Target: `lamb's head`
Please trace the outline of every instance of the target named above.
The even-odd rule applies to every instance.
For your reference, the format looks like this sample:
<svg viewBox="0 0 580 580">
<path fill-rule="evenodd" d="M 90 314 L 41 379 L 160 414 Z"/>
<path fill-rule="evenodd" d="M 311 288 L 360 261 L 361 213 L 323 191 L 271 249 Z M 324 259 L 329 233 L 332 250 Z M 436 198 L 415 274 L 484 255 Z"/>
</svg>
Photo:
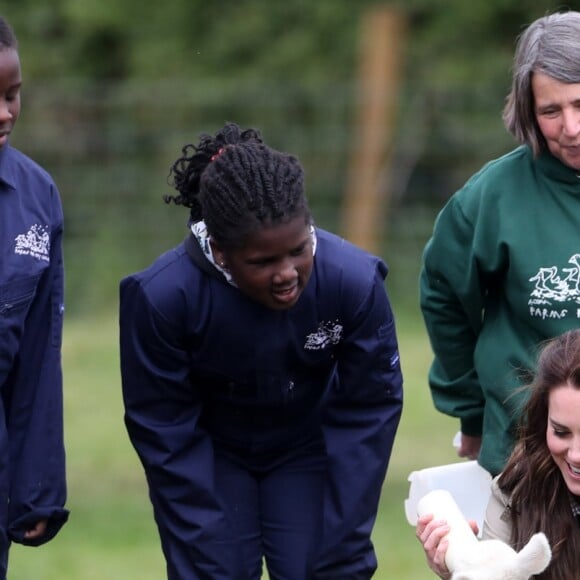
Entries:
<svg viewBox="0 0 580 580">
<path fill-rule="evenodd" d="M 546 536 L 542 533 L 536 533 L 521 551 L 515 552 L 510 546 L 498 540 L 483 540 L 478 542 L 476 550 L 463 554 L 453 563 L 452 580 L 527 580 L 532 576 L 545 570 L 551 559 L 551 550 Z"/>
<path fill-rule="evenodd" d="M 452 580 L 528 580 L 531 576 L 541 573 L 548 565 L 551 559 L 551 552 L 548 540 L 543 533 L 536 533 L 524 548 L 517 552 L 504 542 L 497 540 L 478 540 L 449 492 L 444 490 L 434 490 L 423 497 L 417 504 L 418 516 L 433 512 L 436 519 L 445 519 L 450 527 L 447 537 L 449 546 L 445 558 L 446 564 L 452 575 Z"/>
</svg>

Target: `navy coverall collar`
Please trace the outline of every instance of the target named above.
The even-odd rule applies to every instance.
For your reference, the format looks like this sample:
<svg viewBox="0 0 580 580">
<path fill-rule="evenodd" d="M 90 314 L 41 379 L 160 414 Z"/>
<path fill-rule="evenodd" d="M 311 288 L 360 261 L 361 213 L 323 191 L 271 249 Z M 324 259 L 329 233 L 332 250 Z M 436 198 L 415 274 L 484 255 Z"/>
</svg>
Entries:
<svg viewBox="0 0 580 580">
<path fill-rule="evenodd" d="M 4 147 L 0 148 L 0 185 L 4 185 L 9 187 L 12 189 L 16 189 L 14 177 L 12 172 L 6 162 L 7 152 L 9 146 L 7 143 Z"/>
</svg>

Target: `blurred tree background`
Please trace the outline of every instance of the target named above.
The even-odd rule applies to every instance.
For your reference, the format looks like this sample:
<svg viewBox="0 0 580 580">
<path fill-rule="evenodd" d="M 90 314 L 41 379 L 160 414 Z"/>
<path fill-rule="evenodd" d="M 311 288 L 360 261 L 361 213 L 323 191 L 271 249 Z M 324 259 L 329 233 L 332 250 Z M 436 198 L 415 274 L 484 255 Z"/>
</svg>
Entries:
<svg viewBox="0 0 580 580">
<path fill-rule="evenodd" d="M 113 306 L 120 276 L 144 266 L 156 255 L 183 239 L 187 214 L 182 208 L 166 206 L 160 197 L 169 191 L 166 181 L 169 166 L 185 143 L 194 142 L 202 131 L 215 132 L 226 120 L 260 128 L 268 143 L 298 155 L 306 168 L 309 198 L 318 224 L 337 231 L 349 158 L 356 145 L 354 127 L 362 14 L 377 3 L 366 0 L 288 0 L 280 3 L 269 0 L 174 0 L 167 2 L 100 0 L 5 0 L 3 10 L 18 34 L 24 75 L 23 112 L 12 142 L 41 163 L 54 175 L 63 197 L 66 221 L 67 296 L 69 314 Z M 513 146 L 501 122 L 501 110 L 510 79 L 510 68 L 515 38 L 525 23 L 562 5 L 548 0 L 406 0 L 381 3 L 399 9 L 406 23 L 402 84 L 396 89 L 398 101 L 391 155 L 394 161 L 383 186 L 391 200 L 384 218 L 384 255 L 398 275 L 392 275 L 393 293 L 400 287 L 405 297 L 417 271 L 418 252 L 428 236 L 436 210 L 476 167 Z"/>
</svg>

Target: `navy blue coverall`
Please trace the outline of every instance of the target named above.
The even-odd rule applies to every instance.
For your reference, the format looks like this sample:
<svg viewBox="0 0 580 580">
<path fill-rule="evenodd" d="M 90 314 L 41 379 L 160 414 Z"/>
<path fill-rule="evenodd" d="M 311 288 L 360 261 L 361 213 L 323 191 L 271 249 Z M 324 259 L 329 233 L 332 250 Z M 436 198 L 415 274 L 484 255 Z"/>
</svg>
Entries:
<svg viewBox="0 0 580 580">
<path fill-rule="evenodd" d="M 0 578 L 5 577 L 10 541 L 37 546 L 52 539 L 68 518 L 68 512 L 64 507 L 66 497 L 61 358 L 63 311 L 62 209 L 58 191 L 51 177 L 33 161 L 7 144 L 0 151 L 0 568 Z M 24 532 L 41 519 L 48 519 L 47 533 L 33 542 L 24 538 Z"/>
<path fill-rule="evenodd" d="M 150 268 L 122 280 L 120 290 L 120 327 L 121 371 L 128 433 L 144 467 L 170 580 L 213 579 L 259 579 L 262 555 L 273 580 L 339 579 L 370 579 L 377 565 L 370 537 L 402 407 L 402 379 L 394 321 L 384 282 L 388 269 L 382 261 L 334 235 L 318 228 L 313 273 L 296 306 L 277 312 L 253 301 L 223 279 L 196 251 L 191 239 L 159 257 Z"/>
</svg>

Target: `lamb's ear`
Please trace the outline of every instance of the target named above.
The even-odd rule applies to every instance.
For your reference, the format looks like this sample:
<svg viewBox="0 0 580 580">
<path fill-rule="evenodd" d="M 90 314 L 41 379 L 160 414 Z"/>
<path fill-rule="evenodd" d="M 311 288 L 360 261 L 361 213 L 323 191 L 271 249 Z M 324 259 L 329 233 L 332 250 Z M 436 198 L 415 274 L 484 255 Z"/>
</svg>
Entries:
<svg viewBox="0 0 580 580">
<path fill-rule="evenodd" d="M 518 569 L 529 574 L 531 576 L 543 572 L 551 561 L 551 551 L 549 543 L 545 535 L 541 532 L 533 535 L 528 542 L 517 555 L 517 559 Z"/>
</svg>

